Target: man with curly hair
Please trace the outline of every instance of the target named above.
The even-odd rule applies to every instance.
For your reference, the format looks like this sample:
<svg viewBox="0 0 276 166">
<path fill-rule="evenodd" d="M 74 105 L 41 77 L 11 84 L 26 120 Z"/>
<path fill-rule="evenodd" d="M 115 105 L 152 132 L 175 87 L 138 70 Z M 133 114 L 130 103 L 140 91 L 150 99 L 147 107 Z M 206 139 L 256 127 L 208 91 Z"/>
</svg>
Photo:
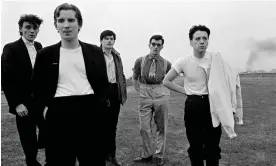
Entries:
<svg viewBox="0 0 276 166">
<path fill-rule="evenodd" d="M 26 14 L 21 16 L 18 22 L 19 27 L 19 31 L 21 38 L 16 41 L 9 43 L 5 45 L 3 50 L 1 62 L 2 76 L 2 88 L 4 92 L 8 102 L 9 108 L 10 113 L 16 115 L 16 124 L 20 139 L 23 149 L 25 156 L 27 166 L 38 166 L 42 165 L 36 160 L 38 149 L 40 148 L 44 148 L 45 135 L 43 131 L 43 119 L 39 117 L 36 110 L 34 109 L 32 99 L 32 91 L 31 80 L 33 72 L 33 68 L 36 57 L 37 50 L 43 49 L 41 43 L 34 41 L 36 38 L 39 31 L 39 28 L 43 20 L 37 16 L 32 14 Z M 37 140 L 36 127 L 37 126 L 41 129 L 39 133 L 38 139 Z"/>
</svg>

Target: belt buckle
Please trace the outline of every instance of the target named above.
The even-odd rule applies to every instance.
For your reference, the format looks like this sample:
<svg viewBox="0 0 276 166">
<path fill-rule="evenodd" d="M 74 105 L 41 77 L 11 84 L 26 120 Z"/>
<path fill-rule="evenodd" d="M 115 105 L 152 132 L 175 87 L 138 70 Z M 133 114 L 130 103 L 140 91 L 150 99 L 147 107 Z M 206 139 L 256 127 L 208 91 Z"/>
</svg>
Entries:
<svg viewBox="0 0 276 166">
<path fill-rule="evenodd" d="M 203 100 L 204 96 L 202 95 L 200 95 Z"/>
</svg>

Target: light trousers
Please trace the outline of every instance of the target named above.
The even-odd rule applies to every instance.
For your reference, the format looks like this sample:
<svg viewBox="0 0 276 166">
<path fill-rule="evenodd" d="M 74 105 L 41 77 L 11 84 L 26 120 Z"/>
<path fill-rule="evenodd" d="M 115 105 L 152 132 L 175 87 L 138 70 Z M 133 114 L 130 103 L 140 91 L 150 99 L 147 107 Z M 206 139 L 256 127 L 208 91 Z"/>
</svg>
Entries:
<svg viewBox="0 0 276 166">
<path fill-rule="evenodd" d="M 170 92 L 167 88 L 162 85 L 148 85 L 141 84 L 140 87 L 139 97 L 140 99 L 139 109 L 140 131 L 142 141 L 143 151 L 143 157 L 148 157 L 152 155 L 154 151 L 152 141 L 152 128 L 151 123 L 153 118 L 156 127 L 156 150 L 155 152 L 157 157 L 163 158 L 164 156 L 166 144 L 166 136 L 168 121 L 169 98 Z"/>
</svg>

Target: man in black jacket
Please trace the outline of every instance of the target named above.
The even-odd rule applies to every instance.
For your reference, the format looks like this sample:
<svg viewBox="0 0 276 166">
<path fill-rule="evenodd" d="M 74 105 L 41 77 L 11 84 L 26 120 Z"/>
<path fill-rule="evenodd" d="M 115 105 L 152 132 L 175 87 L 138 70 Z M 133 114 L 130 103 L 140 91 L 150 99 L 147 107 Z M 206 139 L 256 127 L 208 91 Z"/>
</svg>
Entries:
<svg viewBox="0 0 276 166">
<path fill-rule="evenodd" d="M 42 48 L 41 43 L 34 41 L 39 31 L 39 28 L 43 20 L 35 15 L 30 14 L 28 15 L 22 15 L 18 23 L 21 37 L 20 39 L 14 42 L 6 44 L 3 50 L 1 62 L 2 67 L 2 88 L 8 101 L 10 114 L 11 113 L 16 115 L 16 123 L 20 138 L 23 149 L 25 154 L 27 166 L 40 166 L 41 164 L 37 161 L 36 157 L 37 157 L 38 148 L 43 148 L 42 142 L 38 142 L 36 132 L 36 126 L 38 125 L 40 129 L 39 140 L 45 140 L 43 132 L 43 119 L 38 116 L 37 112 L 38 111 L 34 109 L 32 99 L 32 91 L 31 80 L 33 72 L 33 68 L 36 57 L 36 52 Z"/>
<path fill-rule="evenodd" d="M 110 105 L 107 109 L 106 115 L 108 124 L 107 123 L 106 137 L 107 151 L 107 155 L 106 160 L 116 166 L 120 166 L 122 164 L 116 160 L 116 134 L 118 119 L 120 111 L 120 105 L 125 103 L 127 98 L 126 85 L 126 81 L 125 76 L 123 70 L 123 66 L 122 61 L 120 55 L 113 47 L 116 39 L 116 34 L 110 30 L 106 30 L 101 33 L 100 38 L 101 46 L 103 51 L 106 64 L 108 79 L 110 86 L 110 94 L 109 92 Z"/>
<path fill-rule="evenodd" d="M 98 47 L 94 45 L 82 42 L 77 38 L 83 24 L 83 20 L 80 10 L 73 4 L 64 3 L 58 6 L 54 12 L 54 24 L 61 38 L 59 43 L 46 47 L 38 52 L 34 70 L 33 80 L 34 90 L 34 99 L 36 106 L 39 110 L 44 110 L 43 114 L 46 120 L 47 132 L 47 142 L 46 146 L 47 156 L 47 164 L 50 166 L 75 166 L 77 158 L 80 165 L 90 165 L 105 166 L 104 142 L 105 136 L 105 120 L 103 122 L 104 112 L 109 103 L 108 96 L 109 86 L 106 69 L 106 65 L 102 50 Z"/>
</svg>

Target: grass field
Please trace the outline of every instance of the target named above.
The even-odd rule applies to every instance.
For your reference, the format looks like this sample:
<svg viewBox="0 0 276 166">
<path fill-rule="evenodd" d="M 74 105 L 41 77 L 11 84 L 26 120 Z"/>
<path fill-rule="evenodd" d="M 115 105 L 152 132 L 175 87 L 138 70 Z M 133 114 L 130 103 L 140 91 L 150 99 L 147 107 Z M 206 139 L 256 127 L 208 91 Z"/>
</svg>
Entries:
<svg viewBox="0 0 276 166">
<path fill-rule="evenodd" d="M 220 161 L 220 166 L 276 166 L 276 77 L 259 79 L 241 77 L 244 112 L 244 125 L 235 127 L 238 137 L 232 140 L 229 139 L 223 131 L 223 133 L 220 145 L 222 149 L 222 158 Z M 129 89 L 127 103 L 122 107 L 118 123 L 117 140 L 117 157 L 126 166 L 141 166 L 146 165 L 151 166 L 155 165 L 155 162 L 147 164 L 135 164 L 132 160 L 140 154 L 141 146 L 139 131 L 139 124 L 137 108 L 138 99 L 136 94 L 130 86 Z M 175 93 L 171 93 L 168 131 L 167 138 L 167 145 L 166 166 L 186 166 L 190 165 L 186 150 L 188 146 L 183 119 L 184 114 L 183 111 L 185 98 Z M 22 149 L 19 140 L 17 131 L 15 125 L 15 117 L 7 113 L 8 106 L 2 93 L 1 110 L 1 165 L 6 166 L 19 166 L 24 165 L 24 158 Z M 44 152 L 41 150 L 38 157 L 39 161 L 44 162 Z"/>
</svg>

